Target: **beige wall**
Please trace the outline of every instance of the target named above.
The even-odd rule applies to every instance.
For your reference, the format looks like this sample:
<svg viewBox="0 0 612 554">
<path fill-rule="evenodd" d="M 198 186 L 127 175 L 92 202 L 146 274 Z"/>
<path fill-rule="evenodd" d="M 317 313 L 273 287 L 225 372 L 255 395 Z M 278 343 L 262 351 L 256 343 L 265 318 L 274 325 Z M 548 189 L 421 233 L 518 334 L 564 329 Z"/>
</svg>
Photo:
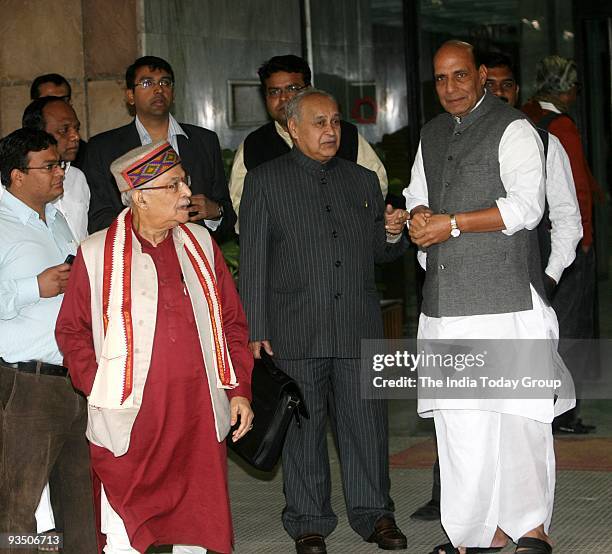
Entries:
<svg viewBox="0 0 612 554">
<path fill-rule="evenodd" d="M 0 135 L 3 136 L 20 126 L 21 116 L 29 100 L 29 88 L 34 77 L 46 73 L 60 73 L 68 79 L 73 89 L 73 105 L 81 121 L 83 138 L 131 121 L 124 103 L 124 74 L 126 67 L 138 56 L 138 0 L 57 0 L 50 2 L 39 0 L 0 0 L 0 82 Z"/>
</svg>

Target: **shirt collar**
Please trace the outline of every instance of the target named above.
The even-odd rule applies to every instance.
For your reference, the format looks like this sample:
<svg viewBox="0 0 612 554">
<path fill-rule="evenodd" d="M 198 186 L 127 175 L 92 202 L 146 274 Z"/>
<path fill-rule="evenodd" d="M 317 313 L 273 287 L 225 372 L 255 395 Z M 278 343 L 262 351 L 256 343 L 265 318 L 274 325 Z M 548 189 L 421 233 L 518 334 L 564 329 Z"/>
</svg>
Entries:
<svg viewBox="0 0 612 554">
<path fill-rule="evenodd" d="M 174 138 L 180 135 L 190 138 L 188 136 L 173 116 L 169 113 L 169 120 L 167 140 L 172 144 L 177 140 Z M 136 128 L 142 145 L 150 144 L 153 142 L 150 135 L 136 114 L 135 120 Z"/>
<path fill-rule="evenodd" d="M 553 103 L 545 101 L 538 101 L 538 102 L 543 110 L 547 110 L 555 113 L 560 114 L 562 113 Z"/>
<path fill-rule="evenodd" d="M 337 160 L 335 157 L 325 163 L 320 162 L 309 157 L 300 151 L 298 147 L 294 145 L 290 153 L 290 155 L 296 163 L 311 173 L 317 173 L 326 172 L 334 168 L 337 164 Z"/>
<path fill-rule="evenodd" d="M 482 96 L 476 104 L 469 113 L 462 117 L 456 116 L 452 116 L 455 122 L 455 123 L 460 124 L 467 117 L 472 113 L 481 105 L 487 94 L 487 90 L 485 88 Z"/>
<path fill-rule="evenodd" d="M 283 128 L 281 124 L 280 124 L 276 121 L 274 121 L 276 131 L 287 144 L 287 145 L 291 147 L 293 146 L 293 142 L 291 137 L 288 131 Z"/>
<path fill-rule="evenodd" d="M 0 200 L 0 205 L 5 206 L 9 212 L 13 214 L 24 225 L 28 223 L 31 219 L 38 220 L 40 219 L 37 212 L 13 195 L 9 190 L 4 191 Z M 57 213 L 57 210 L 53 204 L 49 202 L 45 207 L 45 218 L 48 225 L 54 221 Z"/>
</svg>

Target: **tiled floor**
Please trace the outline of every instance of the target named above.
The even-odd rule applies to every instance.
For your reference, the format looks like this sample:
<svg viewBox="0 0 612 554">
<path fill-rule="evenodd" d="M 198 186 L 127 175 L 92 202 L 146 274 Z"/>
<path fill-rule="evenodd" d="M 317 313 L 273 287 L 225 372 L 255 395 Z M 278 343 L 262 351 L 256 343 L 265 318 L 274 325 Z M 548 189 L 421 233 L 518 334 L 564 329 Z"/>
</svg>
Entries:
<svg viewBox="0 0 612 554">
<path fill-rule="evenodd" d="M 612 519 L 612 473 L 584 471 L 558 471 L 555 510 L 551 534 L 556 541 L 555 554 L 594 554 L 612 552 L 612 534 L 609 523 Z M 231 492 L 236 533 L 236 552 L 242 554 L 293 553 L 293 544 L 282 528 L 279 515 L 283 506 L 282 485 L 280 471 L 262 480 L 253 475 L 238 463 L 230 461 Z M 408 554 L 427 554 L 433 546 L 444 541 L 444 535 L 438 523 L 413 522 L 408 516 L 429 497 L 431 486 L 431 469 L 391 469 L 393 499 L 396 504 L 397 521 L 409 539 Z M 339 518 L 338 528 L 327 540 L 328 552 L 342 554 L 374 553 L 378 551 L 374 546 L 363 542 L 350 528 L 346 520 L 339 478 L 338 461 L 330 442 L 334 482 L 332 503 Z M 427 431 L 414 420 L 414 426 L 409 435 L 392 426 L 391 453 L 398 452 L 423 439 Z M 612 403 L 607 403 L 607 409 L 600 403 L 596 409 L 602 429 L 610 429 L 612 425 Z M 405 407 L 398 401 L 391 404 L 391 419 L 408 419 Z M 585 402 L 584 417 L 596 412 Z M 503 552 L 514 552 L 514 547 L 508 547 Z M 598 430 L 595 437 L 607 436 Z"/>
</svg>

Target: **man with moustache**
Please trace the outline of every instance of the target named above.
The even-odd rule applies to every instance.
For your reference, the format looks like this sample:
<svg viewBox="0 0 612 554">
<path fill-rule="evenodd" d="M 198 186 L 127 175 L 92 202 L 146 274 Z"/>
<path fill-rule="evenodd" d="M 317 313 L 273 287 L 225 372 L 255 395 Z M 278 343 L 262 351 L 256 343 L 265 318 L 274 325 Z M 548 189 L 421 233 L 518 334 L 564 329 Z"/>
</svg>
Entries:
<svg viewBox="0 0 612 554">
<path fill-rule="evenodd" d="M 385 209 L 375 173 L 336 155 L 342 137 L 338 104 L 328 93 L 309 88 L 294 96 L 287 105 L 287 125 L 294 144 L 292 151 L 247 172 L 241 215 L 241 256 L 240 289 L 250 329 L 250 348 L 257 359 L 262 349 L 274 357 L 275 363 L 299 383 L 311 418 L 289 428 L 282 457 L 286 506 L 281 517 L 286 531 L 294 539 L 297 554 L 325 554 L 325 539 L 338 523 L 330 503 L 330 472 L 326 444 L 326 426 L 329 396 L 333 394 L 332 416 L 340 457 L 349 524 L 363 539 L 389 551 L 406 549 L 406 538 L 395 524 L 389 492 L 387 409 L 384 400 L 364 400 L 360 390 L 360 340 L 382 338 L 382 319 L 374 275 L 374 263 L 391 261 L 407 250 L 407 240 L 401 236 L 404 219 L 390 222 L 385 233 Z"/>
<path fill-rule="evenodd" d="M 173 553 L 193 554 L 211 551 L 227 554 L 232 551 L 233 538 L 228 494 L 226 448 L 224 441 L 232 425 L 240 421 L 231 436 L 236 441 L 251 428 L 250 380 L 253 358 L 247 347 L 248 331 L 236 289 L 218 246 L 204 227 L 189 223 L 190 197 L 189 179 L 177 153 L 167 141 L 161 141 L 132 150 L 113 162 L 111 169 L 126 207 L 108 229 L 92 234 L 79 248 L 56 327 L 56 336 L 76 387 L 87 395 L 89 415 L 87 429 L 100 512 L 101 530 L 106 536 L 106 554 L 146 552 L 151 545 L 173 544 Z"/>
<path fill-rule="evenodd" d="M 66 78 L 59 74 L 53 73 L 38 76 L 33 80 L 30 90 L 30 96 L 31 100 L 35 100 L 45 97 L 58 97 L 64 99 L 68 104 L 72 105 L 72 87 Z M 82 168 L 87 142 L 79 137 L 79 147 L 75 159 L 71 161 L 71 165 L 75 167 Z"/>
<path fill-rule="evenodd" d="M 153 56 L 145 56 L 136 60 L 126 71 L 126 91 L 127 103 L 135 110 L 135 118 L 130 124 L 92 137 L 89 142 L 84 169 L 92 194 L 89 215 L 89 231 L 93 232 L 108 227 L 122 209 L 122 203 L 110 171 L 110 165 L 117 158 L 133 148 L 161 140 L 167 140 L 179 154 L 184 168 L 190 176 L 193 193 L 191 197 L 190 221 L 205 225 L 219 241 L 232 231 L 236 218 L 231 204 L 217 135 L 208 129 L 184 123 L 178 123 L 170 112 L 174 97 L 175 79 L 173 69 L 166 60 Z"/>
<path fill-rule="evenodd" d="M 294 145 L 287 126 L 286 105 L 299 91 L 311 87 L 311 69 L 303 58 L 291 55 L 274 56 L 260 67 L 258 71 L 267 110 L 272 121 L 249 134 L 243 143 L 239 146 L 234 159 L 229 186 L 230 194 L 235 211 L 238 215 L 247 171 L 288 152 Z M 337 156 L 357 163 L 377 174 L 382 195 L 386 197 L 388 186 L 386 170 L 371 146 L 358 131 L 356 126 L 346 121 L 341 121 L 341 140 Z M 238 222 L 235 230 L 239 230 Z"/>
<path fill-rule="evenodd" d="M 438 97 L 446 112 L 424 126 L 409 188 L 404 192 L 411 215 L 410 237 L 426 254 L 426 275 L 418 334 L 419 339 L 547 339 L 558 335 L 556 316 L 547 304 L 538 253 L 531 235 L 544 210 L 544 177 L 541 146 L 536 132 L 524 115 L 485 92 L 486 67 L 477 62 L 472 45 L 459 41 L 449 41 L 441 46 L 434 57 L 434 76 Z M 438 399 L 419 396 L 418 411 L 422 416 L 434 417 L 441 471 L 441 520 L 450 542 L 435 548 L 433 554 L 463 552 L 468 548 L 502 547 L 510 536 L 518 545 L 517 552 L 525 554 L 549 553 L 552 549 L 547 533 L 552 513 L 554 490 L 554 456 L 551 426 L 553 415 L 572 405 L 572 401 L 554 401 L 552 397 L 540 399 Z M 551 347 L 550 360 L 557 358 Z M 468 463 L 464 452 L 471 452 Z"/>
<path fill-rule="evenodd" d="M 87 221 L 90 198 L 90 192 L 88 184 L 82 171 L 72 165 L 78 154 L 80 137 L 80 123 L 73 108 L 61 98 L 52 96 L 46 96 L 33 101 L 25 110 L 22 119 L 23 127 L 42 130 L 46 131 L 56 139 L 58 152 L 61 160 L 67 162 L 64 179 L 64 193 L 53 203 L 64 215 L 76 240 L 79 244 L 87 235 Z"/>
<path fill-rule="evenodd" d="M 54 334 L 55 324 L 70 273 L 70 265 L 64 261 L 76 252 L 77 245 L 64 218 L 53 203 L 63 192 L 64 162 L 59 156 L 56 140 L 43 130 L 18 129 L 0 141 L 0 172 L 5 190 L 0 201 L 0 356 L 0 418 L 1 428 L 0 453 L 3 463 L 0 476 L 0 533 L 19 535 L 38 532 L 36 509 L 51 472 L 56 470 L 59 484 L 54 491 L 62 506 L 64 529 L 63 551 L 91 554 L 97 552 L 96 546 L 88 449 L 84 435 L 87 421 L 86 399 L 74 390 Z M 37 549 L 17 544 L 7 552 L 36 553 Z M 45 545 L 53 549 L 57 537 L 47 536 Z"/>
</svg>

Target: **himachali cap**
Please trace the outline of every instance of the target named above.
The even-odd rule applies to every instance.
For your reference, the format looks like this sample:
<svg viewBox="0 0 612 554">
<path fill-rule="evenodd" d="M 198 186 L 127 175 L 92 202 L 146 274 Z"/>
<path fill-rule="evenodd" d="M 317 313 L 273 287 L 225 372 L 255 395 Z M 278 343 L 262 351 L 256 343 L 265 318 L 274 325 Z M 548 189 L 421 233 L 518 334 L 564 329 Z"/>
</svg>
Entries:
<svg viewBox="0 0 612 554">
<path fill-rule="evenodd" d="M 179 155 L 166 140 L 164 140 L 136 148 L 121 156 L 112 163 L 110 169 L 121 193 L 140 187 L 151 181 L 181 163 Z"/>
</svg>

